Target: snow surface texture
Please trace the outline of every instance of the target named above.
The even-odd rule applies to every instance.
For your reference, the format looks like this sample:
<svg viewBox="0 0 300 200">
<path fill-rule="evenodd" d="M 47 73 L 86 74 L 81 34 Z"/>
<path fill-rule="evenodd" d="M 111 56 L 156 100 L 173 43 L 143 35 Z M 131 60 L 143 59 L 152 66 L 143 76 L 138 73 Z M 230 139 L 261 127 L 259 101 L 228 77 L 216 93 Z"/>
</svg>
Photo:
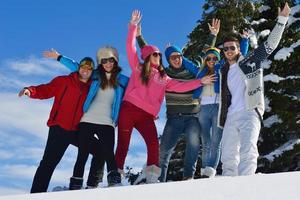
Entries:
<svg viewBox="0 0 300 200">
<path fill-rule="evenodd" d="M 76 191 L 70 191 L 22 195 L 8 196 L 4 196 L 0 197 L 0 200 L 25 200 L 68 200 L 66 199 L 77 200 L 85 199 L 94 200 L 100 199 L 111 200 L 120 200 L 124 199 L 137 200 L 155 200 L 153 199 L 162 200 L 200 200 L 198 199 L 213 200 L 281 200 L 285 199 L 290 200 L 299 200 L 300 198 L 299 182 L 300 178 L 300 172 L 291 172 L 287 173 L 267 174 L 258 174 L 250 176 L 230 177 L 222 177 L 211 179 L 202 179 L 187 181 L 163 183 L 147 185 L 117 187 L 111 188 L 104 188 Z"/>
</svg>

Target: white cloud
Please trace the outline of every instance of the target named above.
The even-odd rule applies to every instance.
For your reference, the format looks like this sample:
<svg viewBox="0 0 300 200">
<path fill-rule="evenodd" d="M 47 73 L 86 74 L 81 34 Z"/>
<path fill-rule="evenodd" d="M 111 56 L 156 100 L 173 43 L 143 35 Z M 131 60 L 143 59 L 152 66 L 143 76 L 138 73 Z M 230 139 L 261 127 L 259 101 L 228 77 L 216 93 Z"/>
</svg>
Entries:
<svg viewBox="0 0 300 200">
<path fill-rule="evenodd" d="M 28 58 L 24 59 L 17 59 L 11 60 L 13 59 L 7 60 L 4 65 L 11 69 L 16 73 L 19 75 L 24 75 L 26 76 L 31 75 L 56 76 L 58 71 L 63 71 L 67 72 L 68 70 L 63 65 L 58 62 L 54 60 L 43 58 L 38 58 L 32 55 Z"/>
<path fill-rule="evenodd" d="M 15 154 L 9 151 L 4 150 L 0 150 L 0 160 L 4 160 L 8 159 L 13 158 L 14 155 Z"/>
<path fill-rule="evenodd" d="M 32 134 L 41 138 L 46 138 L 48 130 L 46 123 L 49 115 L 51 104 L 49 101 L 43 101 L 30 99 L 26 97 L 18 98 L 17 94 L 11 93 L 0 93 L 1 104 L 0 107 L 0 127 L 5 130 L 9 129 L 13 129 L 22 130 L 25 132 Z"/>
</svg>

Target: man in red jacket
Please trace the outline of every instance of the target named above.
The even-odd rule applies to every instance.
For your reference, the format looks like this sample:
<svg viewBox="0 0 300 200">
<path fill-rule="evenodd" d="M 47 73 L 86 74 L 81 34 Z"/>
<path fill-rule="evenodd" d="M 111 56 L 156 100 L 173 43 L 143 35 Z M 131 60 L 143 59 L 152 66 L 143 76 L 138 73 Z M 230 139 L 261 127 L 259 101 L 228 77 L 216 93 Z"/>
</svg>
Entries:
<svg viewBox="0 0 300 200">
<path fill-rule="evenodd" d="M 89 87 L 91 83 L 90 78 L 94 67 L 94 63 L 92 59 L 87 56 L 80 61 L 79 66 L 80 66 L 78 72 L 74 72 L 66 76 L 59 76 L 53 79 L 50 83 L 27 87 L 23 88 L 19 93 L 19 97 L 26 95 L 31 98 L 38 99 L 46 99 L 54 97 L 54 101 L 47 124 L 49 127 L 49 133 L 43 157 L 34 177 L 32 186 L 31 193 L 46 192 L 52 175 L 55 168 L 63 156 L 69 144 L 72 144 L 78 146 L 76 129 L 77 131 L 77 126 L 83 114 L 83 110 L 82 108 L 89 90 Z M 94 156 L 92 161 L 90 173 L 94 173 L 98 170 L 96 166 L 102 166 L 103 159 L 99 156 Z M 95 138 L 92 149 L 93 156 L 97 152 L 97 139 Z M 89 179 L 93 177 L 89 175 Z M 89 180 L 88 181 L 88 187 L 89 185 Z"/>
</svg>

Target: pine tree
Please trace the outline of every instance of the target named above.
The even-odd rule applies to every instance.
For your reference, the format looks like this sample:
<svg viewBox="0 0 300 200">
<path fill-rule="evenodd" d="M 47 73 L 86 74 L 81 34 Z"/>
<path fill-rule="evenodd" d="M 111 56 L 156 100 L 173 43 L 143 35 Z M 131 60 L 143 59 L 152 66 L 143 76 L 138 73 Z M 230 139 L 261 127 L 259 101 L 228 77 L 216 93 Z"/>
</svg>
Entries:
<svg viewBox="0 0 300 200">
<path fill-rule="evenodd" d="M 299 66 L 300 56 L 300 35 L 299 30 L 300 26 L 300 5 L 293 1 L 288 1 L 289 4 L 292 9 L 290 18 L 280 43 L 277 49 L 272 54 L 265 63 L 264 76 L 265 84 L 266 110 L 264 117 L 265 126 L 261 131 L 259 143 L 258 143 L 260 155 L 258 171 L 265 172 L 279 172 L 300 170 L 300 118 L 300 70 Z M 285 1 L 281 0 L 265 0 L 261 3 L 266 9 L 261 12 L 258 19 L 265 19 L 264 22 L 254 26 L 254 30 L 257 32 L 257 36 L 260 36 L 258 40 L 260 43 L 266 40 L 265 33 L 272 29 L 276 23 L 275 19 L 277 15 L 277 7 L 283 7 Z M 295 17 L 299 19 L 295 21 Z M 287 151 L 281 154 L 282 151 Z M 271 155 L 276 155 L 275 157 Z"/>
</svg>

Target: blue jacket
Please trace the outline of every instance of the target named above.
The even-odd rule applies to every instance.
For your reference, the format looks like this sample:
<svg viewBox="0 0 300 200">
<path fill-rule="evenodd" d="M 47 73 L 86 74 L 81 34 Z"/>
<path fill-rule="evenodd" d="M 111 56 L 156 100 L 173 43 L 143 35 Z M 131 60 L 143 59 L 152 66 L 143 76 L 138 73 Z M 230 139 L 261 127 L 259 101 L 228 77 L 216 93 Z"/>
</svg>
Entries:
<svg viewBox="0 0 300 200">
<path fill-rule="evenodd" d="M 203 78 L 207 73 L 208 69 L 205 65 L 203 69 L 199 69 L 199 67 L 192 62 L 185 58 L 183 58 L 183 66 L 199 79 Z M 220 91 L 220 70 L 222 66 L 223 66 L 225 62 L 223 58 L 222 60 L 217 63 L 214 67 L 214 71 L 216 76 L 216 80 L 214 83 L 214 89 L 215 93 L 219 93 Z M 249 44 L 249 40 L 245 38 L 242 38 L 240 45 L 241 53 L 243 56 L 247 55 L 248 51 Z M 202 92 L 203 88 L 204 87 L 200 87 L 194 91 L 193 98 L 199 98 Z"/>
<path fill-rule="evenodd" d="M 117 77 L 119 85 L 114 89 L 115 91 L 114 99 L 113 100 L 111 117 L 115 125 L 117 125 L 120 107 L 129 79 L 128 77 L 119 73 Z M 90 106 L 100 87 L 100 83 L 101 81 L 96 70 L 94 70 L 92 76 L 92 82 L 86 99 L 83 108 L 83 112 L 87 112 Z M 79 64 L 75 61 L 67 57 L 63 56 L 62 55 L 59 59 L 60 62 L 72 71 L 77 71 L 79 66 Z"/>
</svg>

